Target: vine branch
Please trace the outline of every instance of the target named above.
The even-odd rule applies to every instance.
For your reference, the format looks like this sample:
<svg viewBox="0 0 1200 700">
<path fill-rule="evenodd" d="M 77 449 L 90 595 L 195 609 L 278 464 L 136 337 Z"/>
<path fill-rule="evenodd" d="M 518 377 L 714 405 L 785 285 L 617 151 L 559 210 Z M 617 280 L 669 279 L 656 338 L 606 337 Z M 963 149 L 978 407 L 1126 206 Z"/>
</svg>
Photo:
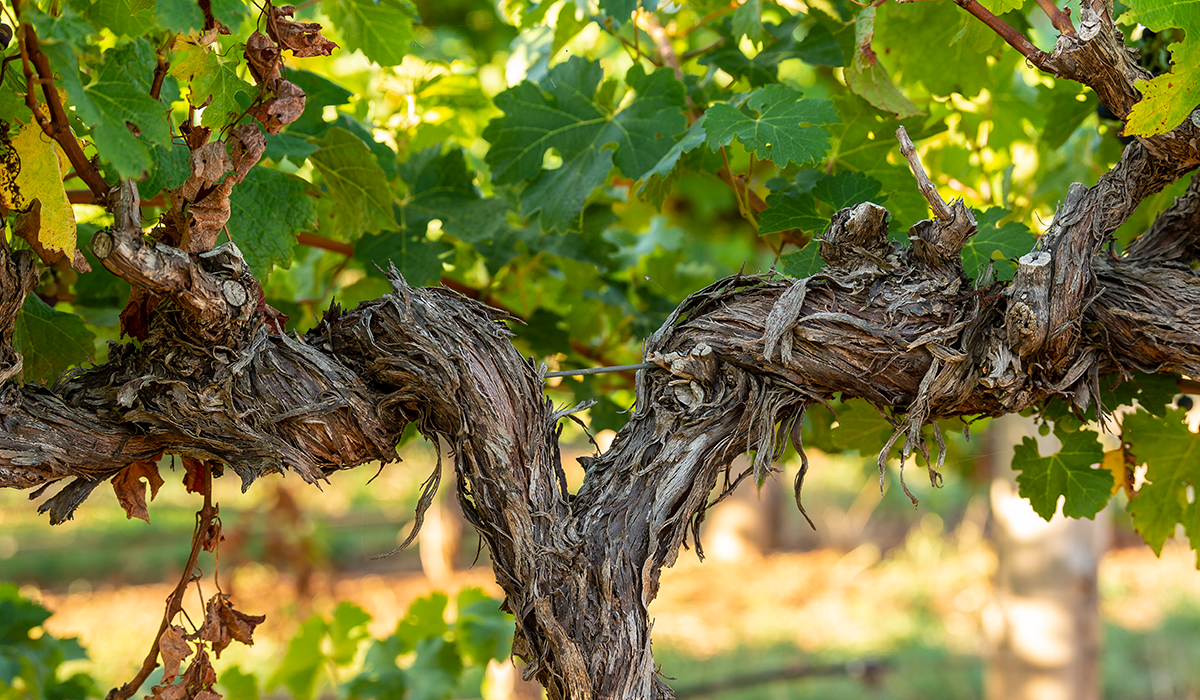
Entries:
<svg viewBox="0 0 1200 700">
<path fill-rule="evenodd" d="M 53 83 L 53 72 L 45 54 L 41 50 L 33 25 L 27 22 L 22 24 L 19 46 L 25 71 L 27 103 L 45 134 L 56 141 L 62 148 L 78 175 L 88 187 L 95 201 L 102 201 L 110 188 L 93 163 L 84 154 L 82 148 L 70 129 L 67 114 Z M 50 114 L 49 118 L 38 108 L 33 86 L 40 83 Z M 34 79 L 30 64 L 36 69 L 38 79 Z"/>
<path fill-rule="evenodd" d="M 106 696 L 106 700 L 127 700 L 140 689 L 152 672 L 158 665 L 161 638 L 173 620 L 182 609 L 183 597 L 189 584 L 195 579 L 193 574 L 206 538 L 206 534 L 210 532 L 218 513 L 218 508 L 212 503 L 212 475 L 211 466 L 205 462 L 198 462 L 203 476 L 203 506 L 197 513 L 191 548 L 184 570 L 175 588 L 167 599 L 164 615 L 149 651 L 140 669 L 133 679 L 118 688 L 111 689 Z"/>
</svg>

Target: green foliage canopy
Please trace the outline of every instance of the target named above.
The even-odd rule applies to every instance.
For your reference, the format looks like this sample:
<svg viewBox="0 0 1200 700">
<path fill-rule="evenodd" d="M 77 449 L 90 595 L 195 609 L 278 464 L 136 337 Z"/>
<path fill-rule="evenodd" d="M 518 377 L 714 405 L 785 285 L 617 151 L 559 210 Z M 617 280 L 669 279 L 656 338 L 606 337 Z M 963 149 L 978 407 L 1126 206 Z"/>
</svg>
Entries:
<svg viewBox="0 0 1200 700">
<path fill-rule="evenodd" d="M 927 211 L 892 137 L 899 123 L 909 129 L 939 190 L 974 207 L 981 230 L 962 253 L 967 274 L 1007 280 L 1071 182 L 1092 183 L 1121 156 L 1113 124 L 1099 120 L 1091 92 L 1040 74 L 975 20 L 949 3 L 859 5 L 845 0 L 815 3 L 522 0 L 328 0 L 295 9 L 298 37 L 280 78 L 306 95 L 303 104 L 282 102 L 288 88 L 276 86 L 274 109 L 296 111 L 267 130 L 265 156 L 232 190 L 227 235 L 240 246 L 272 305 L 290 317 L 288 329 L 304 331 L 333 298 L 347 306 L 389 291 L 380 269 L 392 261 L 412 284 L 444 283 L 526 320 L 514 328 L 520 348 L 555 367 L 638 361 L 639 344 L 689 292 L 741 268 L 809 277 L 822 269 L 816 243 L 834 211 L 868 200 L 887 206 L 897 241 Z M 248 57 L 256 32 L 289 16 L 279 8 L 229 0 L 200 5 L 182 0 L 30 0 L 2 8 L 6 23 L 36 31 L 73 131 L 108 181 L 138 180 L 148 224 L 170 207 L 162 192 L 180 187 L 196 166 L 189 161 L 188 134 L 203 128 L 223 136 L 265 114 L 267 92 Z M 100 269 L 82 274 L 60 265 L 45 268 L 37 297 L 26 302 L 14 341 L 26 358 L 23 380 L 49 383 L 70 366 L 105 358 L 107 340 L 118 338 L 125 291 Z M 1146 485 L 1132 507 L 1137 526 L 1156 549 L 1177 522 L 1196 532 L 1193 485 L 1200 477 L 1194 439 L 1177 413 L 1161 412 L 1173 389 L 1127 417 L 1122 435 L 1130 454 L 1150 463 Z M 1064 448 L 1046 457 L 1029 444 L 1017 448 L 1022 489 L 1040 513 L 1090 517 L 1107 502 L 1111 485 L 1094 432 L 1080 425 L 1058 429 Z M 1186 38 L 1171 49 L 1172 70 L 1151 82 L 1126 131 L 1148 135 L 1170 129 L 1191 112 L 1200 54 L 1196 12 L 1183 4 L 1132 0 L 1121 19 L 1130 44 L 1138 46 L 1143 29 L 1182 30 Z M 599 398 L 589 417 L 592 429 L 618 428 L 632 399 L 632 376 L 618 375 L 553 383 L 548 390 L 562 399 Z M 887 437 L 888 423 L 861 405 L 806 423 L 807 437 L 830 450 L 855 449 Z M 0 158 L 20 162 L 14 135 L 32 121 L 17 40 L 4 49 L 5 78 L 0 83 Z M 1036 3 L 999 0 L 986 3 L 1008 23 L 1045 45 L 1052 41 Z M 1126 244 L 1178 190 L 1179 185 L 1149 200 L 1118 234 Z M 78 205 L 79 247 L 112 217 L 96 206 Z M 311 690 L 301 671 L 276 679 L 301 695 Z M 84 181 L 64 167 L 65 190 L 81 190 Z M 320 38 L 339 47 L 330 56 L 309 48 Z M 5 216 L 6 233 L 18 246 L 15 217 Z M 1104 402 L 1106 411 L 1136 398 L 1132 393 Z M 388 673 L 384 650 L 367 660 Z M 1074 417 L 1048 411 L 1045 418 L 1064 425 Z M 462 652 L 476 661 L 487 641 Z M 418 661 L 443 652 L 417 648 Z M 411 652 L 400 630 L 393 645 Z"/>
</svg>

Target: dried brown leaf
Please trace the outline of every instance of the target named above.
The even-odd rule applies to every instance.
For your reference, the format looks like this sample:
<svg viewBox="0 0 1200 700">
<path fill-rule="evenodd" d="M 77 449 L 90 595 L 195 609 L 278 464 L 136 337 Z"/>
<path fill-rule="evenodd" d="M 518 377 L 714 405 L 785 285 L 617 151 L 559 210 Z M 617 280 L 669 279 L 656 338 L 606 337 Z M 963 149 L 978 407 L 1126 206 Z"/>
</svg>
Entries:
<svg viewBox="0 0 1200 700">
<path fill-rule="evenodd" d="M 184 638 L 185 630 L 177 625 L 172 625 L 160 636 L 160 654 L 162 659 L 164 670 L 162 679 L 164 684 L 170 684 L 178 675 L 180 664 L 194 653 L 191 646 Z"/>
<path fill-rule="evenodd" d="M 220 615 L 233 639 L 251 647 L 254 643 L 253 636 L 255 628 L 265 621 L 265 615 L 252 616 L 237 610 L 226 602 L 220 609 Z"/>
<path fill-rule="evenodd" d="M 183 678 L 184 684 L 189 688 L 191 697 L 195 698 L 197 693 L 202 690 L 210 690 L 216 679 L 216 675 L 206 652 L 202 647 L 198 651 L 195 659 L 189 667 Z"/>
<path fill-rule="evenodd" d="M 289 19 L 294 15 L 295 7 L 290 5 L 270 8 L 268 32 L 281 48 L 292 50 L 295 57 L 310 57 L 328 55 L 339 46 L 321 35 L 322 26 L 318 23 L 300 22 Z"/>
<path fill-rule="evenodd" d="M 218 237 L 223 230 L 231 214 L 231 208 L 229 197 L 234 186 L 238 181 L 231 176 L 212 189 L 200 200 L 192 204 L 187 211 L 191 218 L 189 231 L 180 247 L 189 253 L 203 253 L 212 250 Z"/>
<path fill-rule="evenodd" d="M 233 165 L 224 143 L 219 141 L 207 143 L 191 152 L 190 161 L 192 175 L 199 180 L 202 186 L 210 186 L 216 183 L 221 176 L 233 169 Z"/>
<path fill-rule="evenodd" d="M 276 95 L 251 110 L 251 114 L 264 125 L 268 133 L 277 134 L 284 126 L 297 120 L 302 114 L 305 108 L 306 96 L 302 89 L 293 83 L 285 80 L 277 80 L 275 87 Z"/>
<path fill-rule="evenodd" d="M 222 526 L 219 520 L 213 519 L 201 537 L 202 548 L 206 551 L 213 553 L 224 539 L 222 532 Z"/>
<path fill-rule="evenodd" d="M 229 646 L 232 640 L 232 636 L 221 616 L 221 609 L 225 603 L 225 595 L 217 593 L 206 603 L 206 613 L 203 625 L 198 632 L 198 638 L 211 643 L 213 651 L 219 658 L 222 651 Z"/>
<path fill-rule="evenodd" d="M 204 461 L 190 457 L 183 457 L 182 462 L 184 469 L 184 474 L 183 483 L 188 493 L 202 493 L 205 487 L 204 466 Z"/>
<path fill-rule="evenodd" d="M 282 62 L 281 52 L 273 40 L 260 32 L 256 31 L 247 39 L 245 53 L 248 67 L 257 84 L 273 89 L 281 74 Z"/>
<path fill-rule="evenodd" d="M 46 266 L 52 265 L 66 255 L 63 251 L 48 249 L 44 247 L 40 239 L 42 224 L 41 210 L 42 208 L 40 200 L 35 198 L 30 202 L 28 210 L 24 212 L 14 212 L 12 216 L 12 228 L 15 235 L 25 240 Z"/>
<path fill-rule="evenodd" d="M 151 700 L 184 700 L 187 695 L 187 689 L 185 683 L 181 683 L 174 685 L 157 685 L 152 688 Z"/>
<path fill-rule="evenodd" d="M 154 461 L 144 460 L 131 463 L 114 477 L 111 482 L 121 507 L 125 510 L 128 519 L 137 518 L 150 522 L 145 496 L 145 488 L 140 479 L 145 478 L 150 487 L 152 501 L 164 482 Z"/>
<path fill-rule="evenodd" d="M 239 183 L 244 179 L 251 168 L 260 160 L 266 148 L 266 138 L 256 125 L 250 124 L 243 124 L 234 128 L 229 139 L 229 143 L 232 162 Z"/>
</svg>

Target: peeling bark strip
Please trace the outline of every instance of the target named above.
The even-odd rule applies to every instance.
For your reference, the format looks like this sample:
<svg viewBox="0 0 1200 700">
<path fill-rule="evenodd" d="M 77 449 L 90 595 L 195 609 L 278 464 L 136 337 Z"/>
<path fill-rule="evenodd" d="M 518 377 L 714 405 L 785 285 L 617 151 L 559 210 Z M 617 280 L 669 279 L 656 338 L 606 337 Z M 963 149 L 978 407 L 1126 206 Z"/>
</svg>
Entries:
<svg viewBox="0 0 1200 700">
<path fill-rule="evenodd" d="M 931 457 L 922 429 L 939 417 L 1008 414 L 1063 395 L 1082 411 L 1096 403 L 1101 375 L 1136 371 L 1200 374 L 1200 283 L 1189 265 L 1200 256 L 1200 185 L 1195 181 L 1121 260 L 1102 250 L 1141 200 L 1200 165 L 1200 119 L 1194 115 L 1176 130 L 1132 145 L 1095 187 L 1074 186 L 1011 284 L 966 278 L 958 251 L 977 226 L 962 201 L 947 205 L 924 187 L 938 218 L 912 226 L 907 247 L 889 241 L 887 210 L 869 203 L 836 213 L 819 246 L 827 268 L 804 281 L 737 275 L 692 294 L 645 344 L 647 368 L 637 373 L 637 409 L 604 455 L 583 458 L 587 478 L 577 495 L 568 492 L 558 450 L 559 421 L 576 408 L 556 411 L 541 393 L 543 373 L 511 345 L 506 315 L 443 288 L 412 289 L 392 270 L 393 293 L 348 310 L 333 306 L 304 338 L 273 333 L 274 316 L 235 245 L 193 249 L 186 236 L 145 241 L 132 185 L 113 189 L 110 205 L 118 224 L 95 235 L 92 246 L 107 269 L 130 282 L 147 303 L 144 343 L 113 347 L 107 364 L 69 372 L 52 387 L 4 385 L 0 390 L 0 487 L 30 489 L 72 479 L 39 507 L 60 523 L 102 482 L 136 462 L 167 452 L 229 465 L 247 487 L 261 475 L 289 468 L 313 484 L 337 470 L 395 458 L 395 445 L 407 422 L 454 448 L 456 488 L 464 514 L 486 541 L 518 630 L 513 649 L 554 698 L 667 698 L 672 692 L 655 674 L 647 608 L 658 592 L 660 569 L 673 563 L 690 530 L 699 551 L 698 530 L 706 510 L 747 474 L 728 473 L 735 456 L 753 451 L 752 472 L 765 477 L 790 436 L 804 455 L 796 427 L 805 410 L 840 393 L 889 409 L 895 432 L 879 456 L 881 469 L 895 444 Z M 1116 114 L 1128 114 L 1137 73 L 1101 0 L 1086 0 L 1077 35 L 1061 37 L 1053 53 L 1039 56 L 1036 66 L 1091 85 Z M 0 378 L 12 377 L 22 365 L 10 342 L 18 308 L 35 281 L 30 254 L 0 248 Z M 440 464 L 417 508 L 421 513 L 440 477 Z"/>
</svg>

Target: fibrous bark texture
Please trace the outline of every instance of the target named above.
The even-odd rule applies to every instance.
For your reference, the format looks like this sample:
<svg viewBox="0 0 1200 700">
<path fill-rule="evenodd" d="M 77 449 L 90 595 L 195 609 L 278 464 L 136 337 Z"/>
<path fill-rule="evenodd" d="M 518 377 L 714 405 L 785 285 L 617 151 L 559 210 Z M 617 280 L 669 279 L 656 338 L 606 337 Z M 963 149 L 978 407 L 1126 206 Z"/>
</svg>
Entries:
<svg viewBox="0 0 1200 700">
<path fill-rule="evenodd" d="M 512 347 L 506 315 L 443 288 L 412 289 L 393 271 L 393 293 L 348 311 L 334 306 L 306 337 L 279 334 L 260 288 L 232 243 L 204 253 L 143 239 L 136 215 L 126 212 L 91 242 L 104 267 L 134 284 L 147 325 L 144 343 L 114 346 L 105 365 L 72 371 L 51 387 L 5 385 L 0 391 L 0 486 L 27 489 L 71 479 L 40 507 L 59 523 L 98 485 L 132 463 L 168 452 L 228 465 L 248 486 L 262 474 L 289 469 L 311 482 L 370 461 L 395 459 L 394 447 L 407 422 L 452 447 L 457 492 L 464 514 L 486 541 L 518 630 L 513 649 L 554 698 L 670 698 L 670 689 L 655 675 L 647 608 L 690 530 L 699 549 L 698 529 L 716 486 L 718 497 L 745 475 L 728 473 L 735 455 L 753 452 L 752 471 L 764 477 L 789 438 L 801 449 L 799 423 L 804 411 L 841 393 L 886 408 L 896 431 L 879 457 L 881 465 L 893 448 L 930 453 L 922 430 L 941 417 L 1009 414 L 1062 395 L 1081 410 L 1096 406 L 1101 376 L 1135 371 L 1200 374 L 1200 280 L 1190 268 L 1197 252 L 1200 187 L 1194 184 L 1121 259 L 1106 251 L 1111 234 L 1146 197 L 1200 165 L 1196 114 L 1175 131 L 1128 146 L 1121 161 L 1093 187 L 1074 186 L 1011 284 L 966 278 L 958 252 L 977 225 L 963 203 L 933 205 L 938 217 L 913 226 L 907 247 L 888 242 L 888 212 L 870 203 L 836 213 L 819 246 L 827 268 L 802 281 L 746 274 L 721 280 L 689 297 L 645 344 L 645 360 L 656 366 L 637 373 L 636 409 L 607 452 L 585 460 L 586 478 L 578 493 L 569 494 L 559 458 L 558 424 L 572 409 L 556 410 L 543 396 L 541 371 Z M 1138 72 L 1101 1 L 1085 1 L 1077 36 L 1066 36 L 1038 67 L 1091 85 L 1116 115 L 1129 113 Z M 10 378 L 21 365 L 9 342 L 19 302 L 34 283 L 30 258 L 5 251 L 0 256 L 0 377 Z M 429 503 L 441 474 L 434 473 L 417 511 Z"/>
</svg>

